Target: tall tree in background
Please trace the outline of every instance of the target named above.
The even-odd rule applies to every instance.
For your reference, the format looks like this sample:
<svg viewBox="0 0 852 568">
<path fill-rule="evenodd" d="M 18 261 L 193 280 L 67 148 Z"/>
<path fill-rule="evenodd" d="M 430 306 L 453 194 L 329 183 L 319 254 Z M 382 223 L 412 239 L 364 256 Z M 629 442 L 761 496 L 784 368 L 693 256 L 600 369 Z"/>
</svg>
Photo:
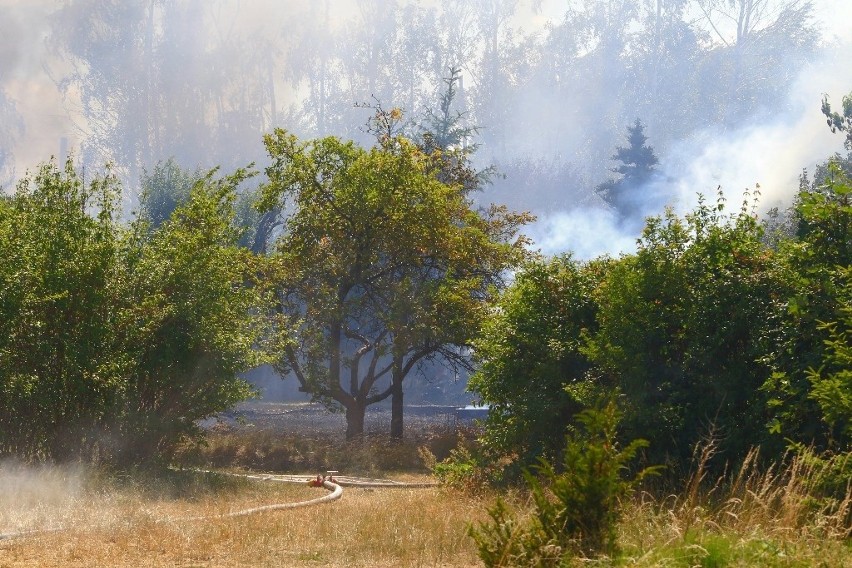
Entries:
<svg viewBox="0 0 852 568">
<path fill-rule="evenodd" d="M 0 90 L 0 133 L 0 187 L 13 176 L 14 157 L 12 151 L 16 141 L 23 134 L 24 126 L 23 121 L 16 109 L 13 101 L 9 100 L 4 92 Z"/>
<path fill-rule="evenodd" d="M 82 0 L 66 4 L 53 15 L 52 44 L 72 62 L 72 71 L 60 80 L 60 87 L 66 91 L 78 88 L 88 135 L 82 159 L 88 163 L 101 163 L 111 160 L 127 168 L 130 179 L 138 179 L 142 167 L 151 165 L 157 150 L 159 128 L 152 122 L 157 117 L 154 42 L 155 1 L 118 2 L 111 0 Z"/>
<path fill-rule="evenodd" d="M 708 50 L 700 67 L 702 98 L 712 102 L 714 119 L 728 125 L 736 124 L 761 105 L 780 102 L 805 61 L 815 53 L 819 36 L 813 16 L 813 6 L 811 0 L 692 0 L 691 4 L 702 17 L 696 23 L 710 40 L 712 48 Z"/>
<path fill-rule="evenodd" d="M 693 111 L 697 104 L 710 104 L 696 102 L 701 80 L 695 69 L 700 69 L 704 55 L 703 44 L 705 36 L 686 15 L 689 0 L 643 0 L 639 14 L 640 25 L 631 33 L 628 69 L 629 80 L 625 96 L 636 102 L 625 109 L 645 118 L 655 126 L 655 130 L 672 139 L 685 139 L 693 128 L 711 122 L 711 117 L 698 115 Z"/>
<path fill-rule="evenodd" d="M 442 79 L 446 87 L 439 95 L 439 102 L 437 108 L 427 108 L 423 118 L 418 126 L 414 137 L 422 151 L 433 160 L 437 179 L 443 183 L 459 185 L 466 193 L 482 189 L 489 182 L 494 172 L 493 166 L 477 171 L 473 165 L 473 157 L 479 147 L 474 138 L 480 131 L 479 127 L 467 124 L 467 113 L 458 109 L 459 90 L 461 86 L 461 70 L 456 67 L 449 67 L 449 74 Z"/>
<path fill-rule="evenodd" d="M 144 169 L 151 170 L 158 161 L 173 156 L 180 164 L 206 168 L 221 164 L 229 168 L 252 160 L 246 155 L 252 146 L 260 153 L 259 135 L 269 124 L 274 96 L 268 77 L 270 49 L 260 58 L 244 37 L 217 32 L 216 24 L 230 27 L 230 22 L 219 22 L 212 14 L 223 2 L 140 0 L 78 0 L 66 3 L 52 15 L 51 46 L 70 63 L 70 71 L 60 76 L 59 85 L 64 92 L 80 98 L 82 104 L 79 128 L 84 136 L 84 163 L 98 164 L 111 161 L 125 172 L 127 180 L 136 183 Z"/>
<path fill-rule="evenodd" d="M 648 138 L 644 133 L 644 124 L 637 118 L 634 124 L 628 127 L 627 146 L 619 146 L 611 159 L 621 163 L 611 170 L 622 177 L 615 180 L 609 180 L 597 186 L 596 191 L 610 206 L 614 207 L 622 219 L 630 215 L 633 210 L 646 196 L 638 194 L 646 184 L 652 180 L 654 173 L 654 166 L 659 163 L 652 147 L 646 144 Z"/>
</svg>

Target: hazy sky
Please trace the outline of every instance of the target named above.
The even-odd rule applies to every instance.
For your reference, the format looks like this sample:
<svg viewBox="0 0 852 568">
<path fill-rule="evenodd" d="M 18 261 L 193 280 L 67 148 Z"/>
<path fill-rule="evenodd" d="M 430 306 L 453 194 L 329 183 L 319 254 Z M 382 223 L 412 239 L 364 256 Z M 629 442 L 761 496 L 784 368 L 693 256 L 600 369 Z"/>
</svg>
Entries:
<svg viewBox="0 0 852 568">
<path fill-rule="evenodd" d="M 60 138 L 69 137 L 72 147 L 78 140 L 78 127 L 84 127 L 72 97 L 63 100 L 54 82 L 62 72 L 61 64 L 48 52 L 45 41 L 49 32 L 45 15 L 62 3 L 54 0 L 0 0 L 0 85 L 14 102 L 25 123 L 26 131 L 14 150 L 18 173 L 37 164 L 51 154 L 59 153 Z M 266 33 L 284 33 L 288 5 L 311 5 L 312 0 L 283 2 L 274 0 L 235 0 L 221 17 L 229 24 L 262 30 Z M 852 41 L 852 0 L 814 0 L 816 15 L 827 36 Z M 539 13 L 533 13 L 528 2 L 521 2 L 514 25 L 522 25 L 527 31 L 543 27 L 548 20 L 561 18 L 566 0 L 542 0 Z M 332 0 L 330 14 L 343 20 L 354 15 L 356 10 L 354 0 Z M 838 98 L 852 87 L 837 80 L 838 85 L 815 85 L 816 93 L 829 92 Z"/>
</svg>

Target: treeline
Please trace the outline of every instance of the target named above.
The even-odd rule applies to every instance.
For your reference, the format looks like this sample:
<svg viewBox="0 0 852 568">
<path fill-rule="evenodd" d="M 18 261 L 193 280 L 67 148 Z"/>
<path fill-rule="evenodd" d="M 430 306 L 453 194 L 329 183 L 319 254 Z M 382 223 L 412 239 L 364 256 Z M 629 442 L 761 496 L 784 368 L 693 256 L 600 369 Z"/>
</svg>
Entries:
<svg viewBox="0 0 852 568">
<path fill-rule="evenodd" d="M 626 1 L 575 0 L 543 3 L 558 7 L 545 25 L 540 1 L 506 0 L 429 2 L 408 0 L 239 3 L 228 0 L 127 1 L 117 6 L 113 0 L 70 0 L 46 4 L 40 17 L 10 6 L 6 25 L 12 30 L 44 26 L 30 35 L 46 39 L 50 76 L 77 109 L 73 121 L 87 125 L 80 156 L 90 169 L 113 160 L 133 183 L 162 157 L 175 156 L 180 163 L 232 168 L 262 157 L 260 134 L 280 125 L 306 138 L 334 134 L 363 141 L 363 114 L 353 102 L 393 101 L 413 117 L 429 107 L 448 67 L 464 68 L 464 103 L 473 124 L 489 125 L 481 134 L 490 158 L 527 179 L 525 202 L 515 202 L 514 185 L 502 184 L 500 201 L 541 211 L 570 201 L 563 182 L 584 182 L 587 190 L 606 178 L 606 162 L 625 125 L 641 115 L 663 156 L 671 145 L 709 127 L 735 128 L 761 112 L 781 107 L 801 70 L 818 59 L 830 39 L 819 31 L 812 3 L 804 0 L 684 0 Z M 34 125 L 25 123 L 10 84 L 0 79 L 0 168 L 12 168 L 14 147 Z M 23 39 L 5 51 L 14 57 Z"/>
<path fill-rule="evenodd" d="M 530 218 L 499 206 L 476 208 L 471 197 L 488 175 L 471 167 L 469 157 L 476 146 L 458 144 L 469 132 L 449 110 L 455 80 L 450 78 L 442 115 L 428 116 L 416 140 L 397 135 L 401 111 L 376 107 L 371 127 L 377 142 L 371 149 L 332 137 L 303 142 L 280 128 L 264 138 L 270 162 L 264 182 L 251 188 L 246 181 L 257 172 L 243 169 L 225 177 L 183 170 L 171 159 L 143 175 L 140 212 L 122 223 L 118 203 L 121 187 L 111 175 L 85 182 L 70 160 L 62 170 L 52 161 L 19 183 L 14 194 L 0 198 L 0 390 L 0 453 L 28 459 L 92 459 L 132 463 L 165 458 L 182 442 L 201 435 L 197 423 L 249 397 L 253 390 L 237 375 L 266 361 L 332 410 L 346 411 L 348 439 L 363 436 L 365 408 L 388 398 L 392 404 L 391 436 L 403 437 L 403 382 L 423 365 L 439 360 L 459 370 L 471 368 L 466 349 L 508 273 L 526 254 L 519 228 Z"/>
<path fill-rule="evenodd" d="M 128 223 L 120 220 L 118 182 L 109 174 L 86 182 L 69 161 L 63 170 L 51 162 L 19 183 L 14 193 L 0 201 L 0 452 L 30 459 L 103 459 L 136 462 L 169 455 L 179 442 L 199 435 L 197 421 L 223 411 L 252 393 L 238 373 L 267 361 L 330 409 L 346 411 L 348 438 L 363 435 L 365 408 L 386 399 L 392 402 L 391 436 L 403 437 L 404 384 L 423 365 L 440 361 L 459 371 L 478 369 L 469 386 L 492 409 L 477 464 L 504 473 L 521 469 L 541 457 L 557 459 L 574 416 L 609 397 L 623 408 L 622 436 L 650 440 L 649 461 L 684 467 L 698 439 L 715 436 L 726 460 L 737 460 L 755 445 L 775 457 L 792 441 L 835 452 L 848 451 L 852 393 L 850 385 L 850 185 L 840 162 L 820 169 L 813 184 L 804 178 L 793 209 L 761 224 L 746 201 L 739 213 L 727 214 L 721 198 L 681 218 L 670 212 L 648 220 L 635 254 L 580 263 L 570 257 L 534 258 L 520 230 L 530 217 L 499 206 L 477 207 L 472 197 L 489 178 L 470 164 L 475 145 L 459 143 L 472 135 L 451 108 L 456 79 L 451 75 L 438 112 L 428 115 L 411 139 L 399 135 L 402 112 L 377 105 L 369 127 L 377 141 L 370 149 L 333 137 L 304 141 L 281 129 L 264 137 L 270 164 L 260 185 L 247 187 L 255 172 L 241 169 L 228 176 L 183 171 L 171 160 L 144 176 L 141 211 Z M 826 100 L 823 109 L 833 128 L 849 132 L 848 112 L 834 113 Z"/>
</svg>

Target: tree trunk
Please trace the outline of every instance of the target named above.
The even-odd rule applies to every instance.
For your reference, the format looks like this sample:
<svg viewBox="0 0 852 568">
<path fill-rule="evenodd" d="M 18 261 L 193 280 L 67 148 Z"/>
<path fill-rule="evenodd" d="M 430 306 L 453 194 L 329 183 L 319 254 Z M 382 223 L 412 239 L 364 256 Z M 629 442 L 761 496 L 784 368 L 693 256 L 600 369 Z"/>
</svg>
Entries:
<svg viewBox="0 0 852 568">
<path fill-rule="evenodd" d="M 401 440 L 404 434 L 403 411 L 403 398 L 402 377 L 395 373 L 393 379 L 392 402 L 392 412 L 390 429 L 391 439 Z"/>
<path fill-rule="evenodd" d="M 347 424 L 346 437 L 347 441 L 354 440 L 363 437 L 364 431 L 365 416 L 366 404 L 362 401 L 356 400 L 351 404 L 346 407 L 346 416 Z"/>
</svg>

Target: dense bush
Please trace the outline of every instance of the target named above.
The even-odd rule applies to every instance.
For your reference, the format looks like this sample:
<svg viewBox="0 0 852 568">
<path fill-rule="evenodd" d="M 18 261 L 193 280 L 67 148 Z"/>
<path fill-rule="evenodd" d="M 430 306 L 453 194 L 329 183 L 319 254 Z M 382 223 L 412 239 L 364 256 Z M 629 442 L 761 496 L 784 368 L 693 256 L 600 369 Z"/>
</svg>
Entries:
<svg viewBox="0 0 852 568">
<path fill-rule="evenodd" d="M 235 375 L 257 362 L 254 347 L 260 330 L 251 314 L 260 301 L 259 287 L 252 285 L 251 259 L 234 245 L 239 234 L 232 228 L 233 192 L 245 175 L 244 171 L 218 181 L 209 176 L 196 183 L 187 202 L 157 228 L 150 230 L 140 223 L 130 226 L 119 223 L 117 182 L 110 175 L 85 184 L 69 162 L 62 171 L 53 163 L 43 165 L 36 174 L 21 181 L 14 195 L 0 199 L 0 338 L 0 453 L 30 459 L 102 458 L 138 461 L 162 454 L 180 440 L 196 432 L 195 421 L 222 410 L 250 395 L 249 386 Z"/>
<path fill-rule="evenodd" d="M 567 256 L 545 261 L 531 262 L 518 274 L 514 283 L 501 297 L 492 316 L 485 324 L 482 334 L 475 344 L 475 354 L 481 366 L 471 378 L 467 387 L 490 407 L 483 443 L 483 452 L 496 459 L 513 454 L 518 458 L 511 466 L 519 473 L 521 467 L 531 465 L 540 457 L 559 460 L 565 428 L 573 416 L 594 400 L 596 390 L 587 379 L 592 365 L 581 351 L 585 335 L 595 331 L 597 307 L 592 294 L 609 265 L 607 261 L 583 264 Z"/>
</svg>

